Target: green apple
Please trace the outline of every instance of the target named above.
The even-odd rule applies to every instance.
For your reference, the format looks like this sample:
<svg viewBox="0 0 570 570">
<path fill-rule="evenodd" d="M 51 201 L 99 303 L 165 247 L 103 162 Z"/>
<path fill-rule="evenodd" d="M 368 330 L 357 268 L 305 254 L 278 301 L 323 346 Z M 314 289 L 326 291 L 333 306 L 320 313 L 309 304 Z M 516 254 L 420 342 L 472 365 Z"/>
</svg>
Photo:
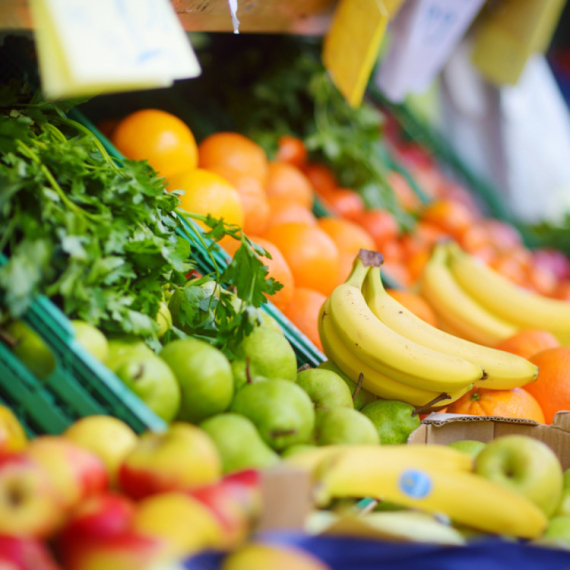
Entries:
<svg viewBox="0 0 570 570">
<path fill-rule="evenodd" d="M 360 412 L 370 419 L 377 429 L 381 445 L 386 445 L 405 444 L 410 434 L 419 427 L 420 423 L 419 415 L 415 413 L 415 407 L 408 403 L 396 400 L 388 400 L 379 398 L 365 406 Z"/>
<path fill-rule="evenodd" d="M 315 431 L 315 438 L 317 445 L 321 446 L 343 444 L 379 444 L 379 436 L 376 427 L 370 419 L 360 412 L 356 410 L 348 408 L 335 408 L 318 413 Z"/>
<path fill-rule="evenodd" d="M 476 473 L 524 496 L 535 504 L 544 512 L 547 517 L 551 517 L 560 503 L 563 486 L 563 471 L 559 460 L 551 448 L 546 444 L 536 439 L 527 436 L 517 435 L 508 435 L 496 439 L 488 443 L 477 457 L 475 464 Z"/>
<path fill-rule="evenodd" d="M 487 445 L 483 442 L 475 440 L 466 439 L 464 440 L 459 440 L 448 444 L 448 446 L 464 452 L 472 456 L 474 460 L 479 454 Z"/>
<path fill-rule="evenodd" d="M 195 423 L 228 410 L 234 394 L 234 386 L 230 362 L 226 356 L 218 349 L 206 342 L 195 338 L 170 341 L 161 349 L 160 356 L 173 371 L 181 390 L 181 404 L 178 419 Z"/>
<path fill-rule="evenodd" d="M 316 368 L 311 368 L 297 373 L 296 383 L 308 394 L 312 401 L 316 411 L 321 411 L 338 407 L 353 408 L 352 396 L 348 387 L 341 377 L 333 372 Z"/>
<path fill-rule="evenodd" d="M 555 516 L 550 519 L 546 530 L 538 542 L 541 544 L 559 544 L 562 546 L 570 547 L 570 515 L 558 515 L 560 516 Z"/>
</svg>

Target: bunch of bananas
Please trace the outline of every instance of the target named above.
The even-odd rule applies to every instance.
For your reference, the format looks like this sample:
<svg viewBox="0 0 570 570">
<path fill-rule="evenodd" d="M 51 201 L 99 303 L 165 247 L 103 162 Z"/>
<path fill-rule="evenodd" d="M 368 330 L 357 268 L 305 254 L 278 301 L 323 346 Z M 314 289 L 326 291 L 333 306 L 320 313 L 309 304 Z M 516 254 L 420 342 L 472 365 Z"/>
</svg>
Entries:
<svg viewBox="0 0 570 570">
<path fill-rule="evenodd" d="M 425 269 L 421 282 L 421 294 L 430 304 L 436 313 L 441 324 L 448 332 L 474 342 L 488 346 L 493 346 L 502 340 L 511 336 L 521 329 L 542 329 L 551 331 L 562 345 L 570 345 L 570 302 L 549 298 L 521 288 L 473 256 L 464 251 L 455 242 L 445 242 L 437 245 Z"/>
<path fill-rule="evenodd" d="M 326 356 L 355 382 L 361 382 L 362 387 L 382 398 L 401 400 L 420 408 L 429 408 L 440 402 L 444 406 L 456 400 L 475 386 L 497 389 L 508 389 L 523 385 L 537 378 L 538 368 L 521 357 L 474 343 L 434 327 L 414 315 L 389 295 L 382 285 L 380 269 L 382 258 L 380 253 L 361 250 L 354 263 L 353 271 L 346 282 L 336 287 L 321 309 L 318 325 L 320 337 Z"/>
<path fill-rule="evenodd" d="M 543 511 L 527 498 L 473 472 L 473 460 L 468 454 L 446 446 L 430 444 L 424 445 L 368 446 L 331 446 L 297 454 L 287 458 L 287 462 L 310 471 L 315 482 L 316 500 L 320 507 L 327 507 L 333 499 L 367 497 L 391 502 L 423 512 L 446 515 L 452 521 L 481 531 L 525 538 L 536 538 L 544 532 L 548 521 Z"/>
</svg>

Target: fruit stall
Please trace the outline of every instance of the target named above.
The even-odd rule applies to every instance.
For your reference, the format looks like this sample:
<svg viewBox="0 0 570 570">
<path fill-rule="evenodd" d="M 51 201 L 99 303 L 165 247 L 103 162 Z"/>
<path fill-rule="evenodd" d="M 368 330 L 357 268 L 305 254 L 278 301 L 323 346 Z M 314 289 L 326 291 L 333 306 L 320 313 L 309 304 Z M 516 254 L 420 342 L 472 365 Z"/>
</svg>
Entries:
<svg viewBox="0 0 570 570">
<path fill-rule="evenodd" d="M 512 568 L 562 570 L 570 567 L 570 171 L 570 113 L 554 71 L 567 47 L 570 7 L 563 1 L 342 0 L 278 1 L 166 0 L 125 1 L 5 0 L 0 7 L 0 570 L 373 570 Z"/>
</svg>

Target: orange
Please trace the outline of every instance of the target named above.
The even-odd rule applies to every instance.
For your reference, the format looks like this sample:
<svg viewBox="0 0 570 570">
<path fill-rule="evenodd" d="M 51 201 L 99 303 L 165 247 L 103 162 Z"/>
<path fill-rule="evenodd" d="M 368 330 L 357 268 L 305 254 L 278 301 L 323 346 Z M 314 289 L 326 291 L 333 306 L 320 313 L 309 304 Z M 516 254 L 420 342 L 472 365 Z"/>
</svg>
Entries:
<svg viewBox="0 0 570 570">
<path fill-rule="evenodd" d="M 423 320 L 434 327 L 438 327 L 438 320 L 432 308 L 422 297 L 415 293 L 404 290 L 388 289 L 387 291 L 389 295 L 410 311 Z"/>
<path fill-rule="evenodd" d="M 365 205 L 360 195 L 354 190 L 346 188 L 337 188 L 326 196 L 323 200 L 325 207 L 328 207 L 332 212 L 338 216 L 346 218 L 357 222 L 365 211 Z"/>
<path fill-rule="evenodd" d="M 495 390 L 479 388 L 474 388 L 448 407 L 448 413 L 463 414 L 482 416 L 493 416 L 515 418 L 522 418 L 534 420 L 540 423 L 545 423 L 545 414 L 538 401 L 530 394 L 521 388 L 516 388 L 509 390 Z"/>
<path fill-rule="evenodd" d="M 570 301 L 570 280 L 564 280 L 559 282 L 555 289 L 552 296 L 559 299 Z"/>
<path fill-rule="evenodd" d="M 381 251 L 386 242 L 397 239 L 400 232 L 399 224 L 393 214 L 387 210 L 383 209 L 372 209 L 363 212 L 359 219 L 360 224 L 371 236 L 374 239 L 377 250 Z"/>
<path fill-rule="evenodd" d="M 267 277 L 272 278 L 284 286 L 273 295 L 267 295 L 267 297 L 278 309 L 283 310 L 287 305 L 291 301 L 294 289 L 294 279 L 291 270 L 282 254 L 276 246 L 265 239 L 257 236 L 248 236 L 251 241 L 259 245 L 269 253 L 271 257 L 261 256 L 260 261 L 267 267 L 268 271 Z M 241 243 L 239 240 L 231 239 L 233 240 L 222 245 L 227 253 L 233 256 Z"/>
<path fill-rule="evenodd" d="M 560 343 L 552 333 L 546 330 L 534 329 L 522 330 L 512 336 L 501 341 L 494 348 L 522 356 L 527 359 L 544 350 L 551 348 L 559 347 Z"/>
<path fill-rule="evenodd" d="M 470 253 L 481 247 L 492 245 L 488 230 L 479 224 L 468 227 L 459 237 L 458 242 L 464 250 Z"/>
<path fill-rule="evenodd" d="M 180 189 L 185 191 L 179 198 L 181 207 L 188 212 L 205 215 L 209 214 L 215 218 L 222 219 L 228 223 L 242 227 L 244 218 L 243 211 L 239 194 L 233 186 L 218 174 L 199 168 L 195 168 L 169 178 L 168 191 Z M 204 223 L 199 225 L 205 227 Z"/>
<path fill-rule="evenodd" d="M 302 287 L 316 290 L 325 295 L 329 295 L 338 283 L 339 261 L 339 252 L 334 242 L 323 230 L 318 227 L 296 222 L 289 222 L 273 226 L 265 233 L 264 237 L 279 248 L 292 271 L 296 287 Z"/>
<path fill-rule="evenodd" d="M 409 287 L 411 284 L 411 280 L 409 272 L 406 266 L 402 263 L 394 261 L 387 261 L 382 265 L 383 269 L 383 273 L 388 277 L 392 279 L 398 286 L 403 287 Z"/>
<path fill-rule="evenodd" d="M 317 219 L 311 210 L 300 204 L 295 202 L 291 202 L 288 198 L 280 196 L 278 197 L 269 197 L 268 201 L 270 212 L 268 218 L 268 227 L 288 222 L 295 222 L 304 223 L 308 225 L 316 225 Z"/>
<path fill-rule="evenodd" d="M 546 423 L 552 423 L 555 413 L 560 410 L 570 410 L 570 347 L 556 347 L 544 350 L 531 357 L 530 361 L 539 367 L 539 374 L 537 380 L 524 386 L 525 390 L 534 396 L 541 406 L 545 415 Z"/>
<path fill-rule="evenodd" d="M 121 120 L 114 130 L 111 141 L 115 146 L 125 157 L 135 160 L 148 160 L 150 166 L 162 176 L 169 177 L 180 172 L 196 168 L 198 164 L 198 152 L 196 142 L 192 132 L 186 124 L 174 115 L 158 109 L 145 109 L 133 113 Z"/>
<path fill-rule="evenodd" d="M 198 145 L 198 154 L 199 166 L 206 169 L 223 165 L 228 170 L 255 178 L 261 183 L 265 182 L 268 167 L 266 154 L 262 147 L 250 139 L 238 133 L 232 132 L 219 132 L 208 136 Z"/>
<path fill-rule="evenodd" d="M 440 228 L 454 238 L 458 238 L 474 223 L 474 218 L 470 210 L 464 205 L 456 201 L 445 199 L 441 199 L 432 202 L 423 208 L 421 215 L 421 219 L 431 223 Z"/>
<path fill-rule="evenodd" d="M 411 283 L 415 283 L 420 277 L 423 273 L 425 267 L 427 263 L 431 257 L 431 249 L 424 249 L 426 250 L 419 251 L 409 257 L 406 262 L 406 267 L 408 271 Z"/>
<path fill-rule="evenodd" d="M 402 263 L 404 259 L 403 250 L 402 246 L 398 240 L 387 241 L 382 247 L 383 248 L 378 248 L 379 252 L 383 255 L 385 263 Z"/>
<path fill-rule="evenodd" d="M 278 149 L 276 155 L 276 160 L 280 162 L 286 162 L 295 166 L 298 168 L 302 168 L 306 164 L 307 158 L 307 150 L 303 141 L 296 137 L 288 135 L 284 135 L 278 138 Z"/>
<path fill-rule="evenodd" d="M 244 216 L 243 229 L 247 235 L 260 235 L 267 229 L 270 215 L 270 206 L 264 190 L 261 184 L 256 178 L 242 174 L 224 165 L 217 165 L 210 168 L 210 171 L 219 174 L 234 186 L 239 194 Z"/>
<path fill-rule="evenodd" d="M 307 163 L 303 168 L 303 172 L 308 179 L 316 193 L 321 197 L 325 197 L 336 189 L 338 185 L 335 175 L 331 169 L 323 164 L 313 163 Z"/>
<path fill-rule="evenodd" d="M 387 176 L 387 181 L 393 192 L 398 203 L 402 209 L 408 212 L 416 212 L 421 206 L 421 201 L 417 195 L 403 176 L 397 172 L 394 171 L 390 171 Z"/>
<path fill-rule="evenodd" d="M 521 264 L 519 260 L 506 254 L 502 254 L 489 262 L 489 265 L 495 269 L 499 273 L 514 283 L 523 287 L 528 287 L 528 279 L 524 268 Z"/>
<path fill-rule="evenodd" d="M 488 232 L 490 242 L 494 245 L 497 250 L 502 251 L 510 249 L 513 247 L 521 245 L 522 241 L 521 235 L 513 226 L 506 222 L 492 218 L 488 218 L 479 221 L 478 224 Z"/>
<path fill-rule="evenodd" d="M 319 350 L 323 350 L 318 331 L 318 319 L 320 310 L 327 297 L 320 292 L 308 288 L 300 287 L 296 287 L 291 300 L 287 307 L 283 310 L 284 315 L 304 334 L 308 337 L 311 341 Z"/>
<path fill-rule="evenodd" d="M 300 204 L 308 208 L 312 207 L 314 196 L 314 191 L 309 181 L 299 168 L 285 162 L 270 162 L 269 164 L 267 177 L 265 183 L 265 190 L 268 197 L 284 197 L 292 201 Z"/>
</svg>

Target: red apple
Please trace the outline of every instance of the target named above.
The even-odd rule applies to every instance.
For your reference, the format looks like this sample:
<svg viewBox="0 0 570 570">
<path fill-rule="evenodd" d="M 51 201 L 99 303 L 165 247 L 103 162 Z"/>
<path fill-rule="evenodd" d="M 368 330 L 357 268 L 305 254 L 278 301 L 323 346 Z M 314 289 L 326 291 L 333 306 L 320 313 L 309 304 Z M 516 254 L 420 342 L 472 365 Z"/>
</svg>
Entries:
<svg viewBox="0 0 570 570">
<path fill-rule="evenodd" d="M 221 477 L 221 460 L 213 442 L 205 432 L 196 426 L 181 422 L 172 424 L 167 431 L 161 433 L 147 432 L 141 436 L 135 447 L 127 456 L 118 471 L 118 481 L 121 490 L 131 497 L 137 500 L 156 493 L 177 490 L 187 490 L 212 483 Z"/>
<path fill-rule="evenodd" d="M 66 562 L 65 570 L 147 570 L 151 567 L 167 560 L 166 544 L 155 538 L 130 532 L 121 534 L 82 543 L 81 548 L 72 550 L 72 555 Z"/>
<path fill-rule="evenodd" d="M 89 497 L 106 489 L 108 485 L 108 475 L 104 464 L 100 458 L 94 454 L 61 437 L 45 435 L 32 440 L 25 452 L 37 462 L 45 471 L 53 486 L 59 494 L 62 506 L 66 509 L 73 508 Z"/>
<path fill-rule="evenodd" d="M 0 536 L 0 569 L 5 570 L 59 570 L 60 567 L 57 565 L 44 543 L 37 539 L 26 537 Z"/>
<path fill-rule="evenodd" d="M 90 498 L 78 507 L 57 537 L 57 551 L 65 564 L 74 557 L 74 551 L 82 549 L 85 542 L 90 541 L 96 541 L 126 533 L 130 527 L 136 506 L 129 498 L 116 494 L 104 493 Z"/>
<path fill-rule="evenodd" d="M 58 496 L 49 479 L 40 466 L 22 452 L 18 454 L 8 454 L 0 457 L 0 535 L 39 537 L 43 538 L 51 536 L 60 525 L 62 521 L 61 505 L 58 500 Z"/>
</svg>

